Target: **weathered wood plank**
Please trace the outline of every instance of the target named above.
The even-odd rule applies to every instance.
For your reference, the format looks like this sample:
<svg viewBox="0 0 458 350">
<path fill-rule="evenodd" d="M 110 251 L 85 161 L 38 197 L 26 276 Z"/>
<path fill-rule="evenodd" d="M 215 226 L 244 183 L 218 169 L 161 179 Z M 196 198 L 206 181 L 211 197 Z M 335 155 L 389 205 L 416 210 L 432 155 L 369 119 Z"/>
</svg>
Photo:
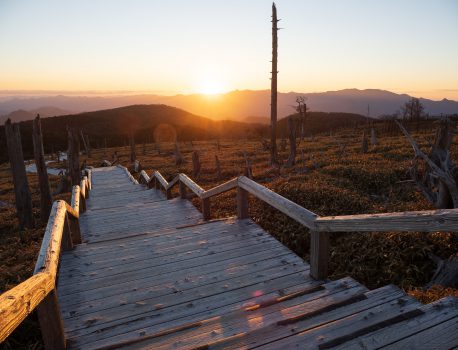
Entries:
<svg viewBox="0 0 458 350">
<path fill-rule="evenodd" d="M 443 209 L 439 210 L 404 212 L 395 213 L 373 214 L 323 217 L 317 218 L 315 223 L 318 230 L 332 232 L 384 231 L 394 231 L 398 232 L 415 231 L 425 232 L 448 231 L 455 231 L 458 224 L 458 209 Z"/>
<path fill-rule="evenodd" d="M 391 344 L 395 345 L 397 341 L 415 335 L 432 327 L 454 318 L 458 317 L 458 299 L 451 297 L 447 297 L 427 305 L 423 305 L 421 309 L 424 313 L 413 318 L 393 325 L 388 326 L 344 343 L 332 349 L 336 350 L 374 350 Z"/>
<path fill-rule="evenodd" d="M 244 176 L 238 177 L 238 185 L 242 188 L 280 211 L 310 229 L 315 229 L 315 221 L 318 216 L 314 213 L 287 199 L 250 179 Z"/>
</svg>

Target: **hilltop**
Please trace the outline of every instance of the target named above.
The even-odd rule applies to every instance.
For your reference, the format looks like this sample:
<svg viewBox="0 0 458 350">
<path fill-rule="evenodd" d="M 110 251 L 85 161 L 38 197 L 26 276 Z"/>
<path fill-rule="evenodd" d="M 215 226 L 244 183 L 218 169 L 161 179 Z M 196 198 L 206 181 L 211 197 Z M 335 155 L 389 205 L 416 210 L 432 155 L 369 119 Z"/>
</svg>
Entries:
<svg viewBox="0 0 458 350">
<path fill-rule="evenodd" d="M 45 153 L 67 149 L 67 126 L 82 130 L 89 137 L 92 147 L 102 147 L 106 140 L 108 147 L 126 145 L 129 133 L 134 132 L 136 143 L 151 142 L 167 142 L 216 139 L 239 139 L 243 138 L 260 139 L 269 135 L 269 126 L 256 123 L 249 123 L 227 120 L 216 121 L 205 117 L 199 116 L 178 108 L 164 105 L 134 105 L 130 106 L 84 113 L 46 118 L 42 120 Z M 308 112 L 305 126 L 307 135 L 354 125 L 365 122 L 366 118 L 358 114 L 338 113 Z M 31 140 L 32 121 L 20 122 L 24 155 L 26 159 L 33 157 L 33 148 Z M 0 137 L 0 163 L 8 161 L 5 138 Z M 279 121 L 278 133 L 279 137 L 286 135 L 286 119 Z M 0 125 L 0 135 L 4 135 L 4 127 Z"/>
</svg>

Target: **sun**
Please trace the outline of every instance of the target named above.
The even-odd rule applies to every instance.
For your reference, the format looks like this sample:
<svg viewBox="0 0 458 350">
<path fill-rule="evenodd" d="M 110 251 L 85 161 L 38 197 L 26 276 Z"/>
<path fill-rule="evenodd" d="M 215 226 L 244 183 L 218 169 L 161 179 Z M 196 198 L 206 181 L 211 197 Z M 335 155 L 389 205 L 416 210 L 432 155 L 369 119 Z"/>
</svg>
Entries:
<svg viewBox="0 0 458 350">
<path fill-rule="evenodd" d="M 200 83 L 198 89 L 199 93 L 207 95 L 215 95 L 223 93 L 225 91 L 225 87 L 223 83 L 221 82 L 209 80 L 205 80 Z"/>
</svg>

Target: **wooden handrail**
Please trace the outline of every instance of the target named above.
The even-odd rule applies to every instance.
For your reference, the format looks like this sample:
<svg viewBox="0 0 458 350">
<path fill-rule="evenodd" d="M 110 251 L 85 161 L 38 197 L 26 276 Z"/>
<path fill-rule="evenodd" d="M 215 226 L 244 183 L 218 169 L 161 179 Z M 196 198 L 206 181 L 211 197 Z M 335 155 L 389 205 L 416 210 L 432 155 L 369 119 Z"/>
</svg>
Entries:
<svg viewBox="0 0 458 350">
<path fill-rule="evenodd" d="M 62 200 L 57 200 L 53 204 L 43 238 L 42 243 L 35 267 L 34 275 L 13 288 L 0 295 L 0 342 L 4 341 L 23 321 L 33 310 L 37 308 L 44 343 L 47 349 L 65 349 L 66 346 L 60 311 L 55 290 L 59 261 L 61 250 L 71 249 L 73 242 L 81 242 L 79 227 L 79 218 L 85 203 L 88 192 L 91 188 L 91 172 L 89 171 L 80 184 L 72 187 L 71 205 Z"/>
<path fill-rule="evenodd" d="M 458 209 L 453 209 L 407 212 L 397 212 L 387 213 L 321 217 L 305 208 L 272 191 L 266 187 L 244 176 L 237 177 L 208 190 L 204 190 L 186 175 L 181 173 L 176 176 L 169 184 L 158 171 L 154 171 L 151 178 L 143 171 L 140 176 L 145 184 L 155 181 L 162 185 L 167 194 L 167 199 L 171 198 L 170 193 L 171 187 L 178 183 L 188 188 L 201 199 L 203 216 L 205 220 L 210 219 L 210 198 L 233 189 L 237 188 L 237 215 L 239 219 L 248 218 L 248 193 L 249 193 L 272 206 L 309 229 L 311 234 L 310 274 L 316 279 L 327 279 L 327 271 L 329 248 L 329 232 L 367 232 L 380 231 L 399 232 L 416 231 L 425 232 L 448 231 L 458 232 Z M 181 193 L 182 199 L 187 197 Z"/>
</svg>

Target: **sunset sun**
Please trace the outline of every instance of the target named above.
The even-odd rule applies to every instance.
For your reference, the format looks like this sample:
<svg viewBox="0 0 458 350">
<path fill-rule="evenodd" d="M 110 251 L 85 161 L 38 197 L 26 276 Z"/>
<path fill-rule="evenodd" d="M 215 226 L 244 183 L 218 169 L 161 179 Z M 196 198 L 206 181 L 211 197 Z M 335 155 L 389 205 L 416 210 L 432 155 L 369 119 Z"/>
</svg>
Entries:
<svg viewBox="0 0 458 350">
<path fill-rule="evenodd" d="M 203 80 L 198 86 L 198 92 L 202 94 L 209 95 L 214 95 L 223 93 L 226 89 L 225 90 L 225 86 L 222 82 L 213 80 Z"/>
</svg>

